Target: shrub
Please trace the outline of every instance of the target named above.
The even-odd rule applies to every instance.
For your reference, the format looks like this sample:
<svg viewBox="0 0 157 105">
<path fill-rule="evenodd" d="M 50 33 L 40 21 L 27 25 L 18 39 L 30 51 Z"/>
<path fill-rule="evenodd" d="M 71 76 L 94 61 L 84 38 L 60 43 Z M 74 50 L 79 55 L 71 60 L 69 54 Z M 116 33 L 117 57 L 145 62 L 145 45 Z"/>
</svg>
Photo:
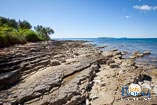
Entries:
<svg viewBox="0 0 157 105">
<path fill-rule="evenodd" d="M 6 36 L 7 35 L 5 35 L 2 33 L 0 33 L 0 47 L 7 46 L 8 46 L 8 40 Z"/>
<path fill-rule="evenodd" d="M 22 44 L 26 43 L 26 40 L 24 36 L 15 31 L 11 32 L 10 32 L 8 36 L 10 37 L 8 38 L 10 43 L 13 44 Z"/>
<path fill-rule="evenodd" d="M 40 41 L 39 35 L 33 31 L 31 30 L 25 30 L 23 34 L 24 35 L 26 40 L 30 42 L 33 42 Z"/>
<path fill-rule="evenodd" d="M 2 29 L 4 30 L 0 30 L 0 47 L 7 46 L 14 44 L 21 44 L 26 43 L 25 37 L 22 35 L 21 35 L 14 29 L 9 28 L 5 27 L 5 28 Z"/>
</svg>

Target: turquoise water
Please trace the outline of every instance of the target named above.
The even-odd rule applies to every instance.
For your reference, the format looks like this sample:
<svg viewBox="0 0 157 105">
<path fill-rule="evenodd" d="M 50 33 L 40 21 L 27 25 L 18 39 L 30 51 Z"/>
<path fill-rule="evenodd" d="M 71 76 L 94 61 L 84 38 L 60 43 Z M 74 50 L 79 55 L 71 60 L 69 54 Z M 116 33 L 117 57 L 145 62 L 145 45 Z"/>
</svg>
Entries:
<svg viewBox="0 0 157 105">
<path fill-rule="evenodd" d="M 152 54 L 148 56 L 143 57 L 145 58 L 139 59 L 140 60 L 145 62 L 149 62 L 149 63 L 157 65 L 157 38 L 65 38 L 61 39 L 58 40 L 82 40 L 89 41 L 97 46 L 105 46 L 103 45 L 108 46 L 102 50 L 105 50 L 118 49 L 122 51 L 126 51 L 130 54 L 136 51 L 138 51 L 142 52 L 146 50 L 151 51 Z"/>
</svg>

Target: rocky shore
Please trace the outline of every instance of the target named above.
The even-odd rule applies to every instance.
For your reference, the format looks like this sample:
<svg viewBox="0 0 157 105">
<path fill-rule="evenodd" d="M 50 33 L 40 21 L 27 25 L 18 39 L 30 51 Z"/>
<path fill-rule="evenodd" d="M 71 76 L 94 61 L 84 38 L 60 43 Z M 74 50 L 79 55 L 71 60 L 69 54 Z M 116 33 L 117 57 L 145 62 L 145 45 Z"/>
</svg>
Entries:
<svg viewBox="0 0 157 105">
<path fill-rule="evenodd" d="M 0 49 L 0 105 L 155 105 L 157 102 L 157 69 L 150 65 L 144 65 L 135 63 L 136 58 L 141 57 L 151 53 L 147 51 L 142 55 L 138 53 L 134 53 L 130 58 L 122 58 L 125 53 L 117 50 L 107 51 L 102 51 L 94 46 L 83 41 L 47 41 L 49 42 L 30 43 L 23 45 L 16 45 L 12 47 Z M 123 97 L 121 94 L 122 87 L 130 85 L 131 83 L 135 83 L 140 85 L 144 91 L 151 90 L 151 99 L 145 101 L 145 96 L 137 96 L 142 100 L 131 100 L 136 97 L 129 96 Z"/>
</svg>

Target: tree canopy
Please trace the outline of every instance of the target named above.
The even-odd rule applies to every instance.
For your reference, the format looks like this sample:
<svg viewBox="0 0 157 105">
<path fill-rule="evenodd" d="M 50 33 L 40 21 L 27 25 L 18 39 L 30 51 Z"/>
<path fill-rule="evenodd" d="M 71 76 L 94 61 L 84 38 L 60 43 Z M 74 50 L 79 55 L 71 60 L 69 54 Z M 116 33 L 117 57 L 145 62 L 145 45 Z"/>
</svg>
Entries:
<svg viewBox="0 0 157 105">
<path fill-rule="evenodd" d="M 47 38 L 45 39 L 50 39 L 49 35 L 50 36 L 52 34 L 54 34 L 54 30 L 49 27 L 43 27 L 42 25 L 38 25 L 35 27 L 34 28 L 36 31 L 37 32 L 41 35 L 43 35 Z"/>
<path fill-rule="evenodd" d="M 30 23 L 26 21 L 27 20 L 21 21 L 19 19 L 18 26 L 19 24 L 19 28 L 26 29 L 31 29 L 32 27 Z"/>
</svg>

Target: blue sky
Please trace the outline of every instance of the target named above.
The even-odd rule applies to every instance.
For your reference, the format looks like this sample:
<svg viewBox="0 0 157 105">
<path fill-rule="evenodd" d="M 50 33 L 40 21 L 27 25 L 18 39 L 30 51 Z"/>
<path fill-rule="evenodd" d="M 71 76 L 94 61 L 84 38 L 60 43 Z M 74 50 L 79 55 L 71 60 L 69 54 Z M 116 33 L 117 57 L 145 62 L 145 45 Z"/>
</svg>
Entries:
<svg viewBox="0 0 157 105">
<path fill-rule="evenodd" d="M 79 37 L 83 38 L 92 37 L 157 37 L 157 0 L 1 0 L 0 9 L 0 16 L 2 16 L 16 19 L 17 20 L 21 19 L 24 20 L 28 20 L 31 24 L 36 25 L 38 24 L 52 27 L 55 31 L 53 37 L 60 38 L 75 38 Z"/>
</svg>

